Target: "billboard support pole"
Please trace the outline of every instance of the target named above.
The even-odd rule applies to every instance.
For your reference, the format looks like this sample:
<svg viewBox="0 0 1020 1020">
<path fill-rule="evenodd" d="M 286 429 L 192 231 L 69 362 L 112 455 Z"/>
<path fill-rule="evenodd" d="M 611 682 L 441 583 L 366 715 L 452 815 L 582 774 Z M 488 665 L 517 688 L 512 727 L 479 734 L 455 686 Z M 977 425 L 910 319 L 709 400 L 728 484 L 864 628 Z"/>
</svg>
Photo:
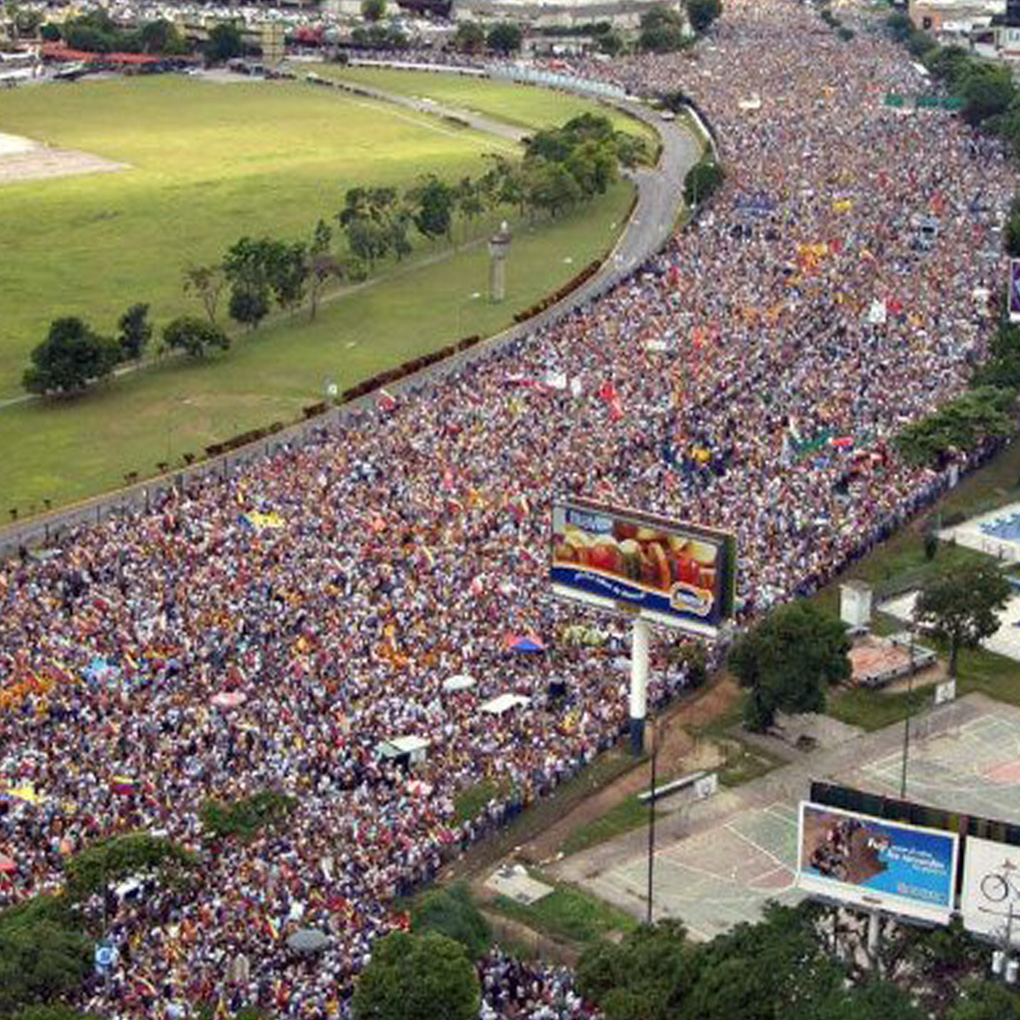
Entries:
<svg viewBox="0 0 1020 1020">
<path fill-rule="evenodd" d="M 630 736 L 631 753 L 635 756 L 641 756 L 644 748 L 644 731 L 647 706 L 647 689 L 649 662 L 649 623 L 639 618 L 634 618 L 632 626 L 631 664 L 631 678 L 629 694 Z"/>
<path fill-rule="evenodd" d="M 869 912 L 868 920 L 867 941 L 867 952 L 874 969 L 878 969 L 878 958 L 880 938 L 880 914 L 876 909 Z"/>
</svg>

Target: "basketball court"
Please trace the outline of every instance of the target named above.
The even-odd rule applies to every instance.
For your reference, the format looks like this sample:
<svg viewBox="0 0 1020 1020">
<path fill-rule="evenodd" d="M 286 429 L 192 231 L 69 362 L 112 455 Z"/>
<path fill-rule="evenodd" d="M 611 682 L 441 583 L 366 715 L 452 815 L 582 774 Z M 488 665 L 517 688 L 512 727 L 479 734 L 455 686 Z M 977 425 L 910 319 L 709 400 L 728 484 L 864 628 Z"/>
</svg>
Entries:
<svg viewBox="0 0 1020 1020">
<path fill-rule="evenodd" d="M 710 800 L 682 806 L 657 822 L 655 866 L 655 916 L 681 918 L 695 938 L 709 939 L 740 922 L 756 920 L 768 899 L 791 904 L 803 896 L 793 885 L 796 862 L 798 801 L 808 798 L 810 780 L 828 780 L 887 795 L 899 796 L 902 761 L 903 725 L 898 724 L 884 730 L 852 738 L 827 750 L 820 750 L 747 785 L 720 793 Z M 1020 709 L 994 702 L 978 694 L 931 710 L 913 721 L 906 797 L 929 805 L 1007 820 L 1020 816 Z M 647 905 L 647 832 L 646 828 L 561 861 L 553 871 L 643 919 Z"/>
</svg>

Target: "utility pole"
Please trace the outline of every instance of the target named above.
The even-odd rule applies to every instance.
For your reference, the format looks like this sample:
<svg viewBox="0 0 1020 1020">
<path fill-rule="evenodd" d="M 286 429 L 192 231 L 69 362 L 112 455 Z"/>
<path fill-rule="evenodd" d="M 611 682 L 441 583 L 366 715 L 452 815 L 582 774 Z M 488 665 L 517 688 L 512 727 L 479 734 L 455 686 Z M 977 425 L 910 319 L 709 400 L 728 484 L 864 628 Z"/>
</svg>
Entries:
<svg viewBox="0 0 1020 1020">
<path fill-rule="evenodd" d="M 915 668 L 914 642 L 915 636 L 915 623 L 912 622 L 909 634 L 909 653 L 908 700 L 904 726 L 904 737 L 900 791 L 900 800 L 906 800 L 910 733 L 910 726 L 912 710 L 912 701 L 913 683 Z"/>
<path fill-rule="evenodd" d="M 647 921 L 649 925 L 653 924 L 654 880 L 655 814 L 655 795 L 657 779 L 657 716 L 653 715 L 651 722 L 650 742 L 651 746 L 649 803 L 647 882 Z"/>
</svg>

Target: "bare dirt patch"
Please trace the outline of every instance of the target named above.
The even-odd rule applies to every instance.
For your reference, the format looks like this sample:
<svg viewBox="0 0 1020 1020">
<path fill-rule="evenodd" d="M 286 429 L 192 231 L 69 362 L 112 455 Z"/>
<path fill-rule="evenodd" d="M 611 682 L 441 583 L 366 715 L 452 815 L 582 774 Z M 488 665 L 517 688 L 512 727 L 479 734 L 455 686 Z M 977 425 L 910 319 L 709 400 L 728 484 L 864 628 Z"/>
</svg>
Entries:
<svg viewBox="0 0 1020 1020">
<path fill-rule="evenodd" d="M 0 186 L 28 181 L 91 174 L 115 172 L 130 168 L 128 164 L 115 162 L 96 155 L 80 151 L 48 146 L 26 137 L 0 133 Z"/>
<path fill-rule="evenodd" d="M 695 739 L 687 730 L 705 725 L 726 712 L 740 695 L 735 682 L 726 677 L 705 688 L 692 700 L 683 702 L 665 716 L 660 723 L 659 732 L 658 772 L 659 781 L 704 767 L 714 767 L 718 764 L 717 755 L 712 747 Z M 581 826 L 601 817 L 622 801 L 648 787 L 651 767 L 647 762 L 638 766 L 576 806 L 554 825 L 538 835 L 523 848 L 521 855 L 526 860 L 541 861 L 552 858 L 570 833 Z"/>
</svg>

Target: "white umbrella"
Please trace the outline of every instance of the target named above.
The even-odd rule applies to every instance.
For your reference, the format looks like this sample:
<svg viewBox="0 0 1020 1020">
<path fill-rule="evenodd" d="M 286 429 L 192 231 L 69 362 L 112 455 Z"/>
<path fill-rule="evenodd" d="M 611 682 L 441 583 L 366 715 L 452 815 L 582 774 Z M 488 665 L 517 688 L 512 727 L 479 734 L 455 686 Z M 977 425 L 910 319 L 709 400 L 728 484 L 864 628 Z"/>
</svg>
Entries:
<svg viewBox="0 0 1020 1020">
<path fill-rule="evenodd" d="M 442 685 L 444 691 L 451 692 L 465 690 L 475 686 L 476 680 L 468 674 L 460 674 L 449 677 L 445 680 Z"/>
</svg>

